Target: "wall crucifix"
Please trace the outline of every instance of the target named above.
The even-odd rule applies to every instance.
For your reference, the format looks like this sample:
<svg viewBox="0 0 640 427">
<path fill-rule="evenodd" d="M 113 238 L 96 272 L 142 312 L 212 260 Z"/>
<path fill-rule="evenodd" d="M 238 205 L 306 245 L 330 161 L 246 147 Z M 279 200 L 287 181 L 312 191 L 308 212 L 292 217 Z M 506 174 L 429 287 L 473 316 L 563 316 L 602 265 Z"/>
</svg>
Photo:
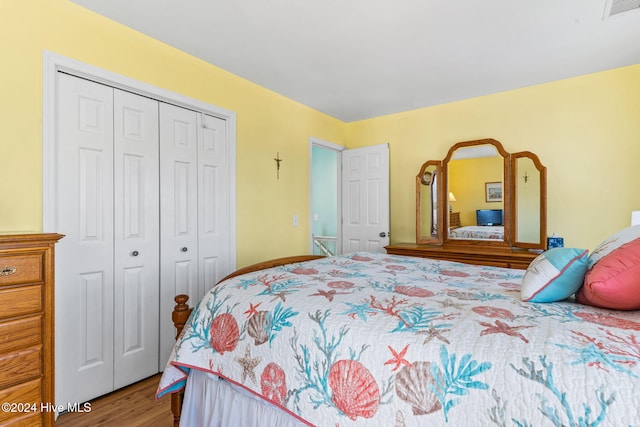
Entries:
<svg viewBox="0 0 640 427">
<path fill-rule="evenodd" d="M 279 153 L 278 151 L 276 158 L 274 158 L 274 159 L 276 163 L 277 175 L 277 179 L 279 179 L 279 177 L 280 163 L 284 160 L 280 158 L 279 157 Z"/>
</svg>

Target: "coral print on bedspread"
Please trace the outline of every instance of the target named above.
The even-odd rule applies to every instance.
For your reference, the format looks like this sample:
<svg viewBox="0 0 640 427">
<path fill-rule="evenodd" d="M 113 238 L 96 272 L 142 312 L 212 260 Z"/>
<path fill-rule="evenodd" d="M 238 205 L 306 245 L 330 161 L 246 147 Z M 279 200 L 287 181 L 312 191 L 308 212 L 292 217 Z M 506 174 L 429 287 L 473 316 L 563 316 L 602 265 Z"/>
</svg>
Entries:
<svg viewBox="0 0 640 427">
<path fill-rule="evenodd" d="M 640 426 L 640 322 L 638 312 L 620 312 L 580 305 L 571 300 L 547 304 L 523 302 L 520 298 L 520 285 L 524 271 L 373 253 L 355 253 L 249 273 L 216 285 L 196 308 L 175 347 L 160 384 L 159 395 L 182 386 L 190 368 L 217 374 L 307 421 L 310 425 L 325 426 Z"/>
</svg>

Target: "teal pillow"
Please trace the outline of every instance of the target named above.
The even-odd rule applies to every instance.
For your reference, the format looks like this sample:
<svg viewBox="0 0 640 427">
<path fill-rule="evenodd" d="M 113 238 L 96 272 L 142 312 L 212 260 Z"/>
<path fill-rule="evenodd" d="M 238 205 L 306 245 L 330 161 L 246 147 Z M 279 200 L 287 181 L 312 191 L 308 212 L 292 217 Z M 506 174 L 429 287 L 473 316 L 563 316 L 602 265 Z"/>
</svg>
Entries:
<svg viewBox="0 0 640 427">
<path fill-rule="evenodd" d="M 523 277 L 521 288 L 521 296 L 523 301 L 534 302 L 551 302 L 564 300 L 578 291 L 583 283 L 588 263 L 588 250 L 562 247 L 550 249 L 537 257 L 529 266 Z"/>
</svg>

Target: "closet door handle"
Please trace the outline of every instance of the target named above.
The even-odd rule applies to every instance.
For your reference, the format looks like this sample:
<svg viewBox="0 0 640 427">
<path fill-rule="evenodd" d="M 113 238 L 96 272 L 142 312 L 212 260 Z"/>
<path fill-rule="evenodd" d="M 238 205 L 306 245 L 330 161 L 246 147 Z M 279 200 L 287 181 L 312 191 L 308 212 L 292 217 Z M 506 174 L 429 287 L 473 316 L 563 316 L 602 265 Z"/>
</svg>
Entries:
<svg viewBox="0 0 640 427">
<path fill-rule="evenodd" d="M 136 257 L 140 254 L 139 253 L 137 250 L 135 250 L 131 252 L 131 256 Z"/>
<path fill-rule="evenodd" d="M 187 252 L 188 250 L 188 248 L 186 247 L 182 247 L 181 250 L 183 252 Z"/>
</svg>

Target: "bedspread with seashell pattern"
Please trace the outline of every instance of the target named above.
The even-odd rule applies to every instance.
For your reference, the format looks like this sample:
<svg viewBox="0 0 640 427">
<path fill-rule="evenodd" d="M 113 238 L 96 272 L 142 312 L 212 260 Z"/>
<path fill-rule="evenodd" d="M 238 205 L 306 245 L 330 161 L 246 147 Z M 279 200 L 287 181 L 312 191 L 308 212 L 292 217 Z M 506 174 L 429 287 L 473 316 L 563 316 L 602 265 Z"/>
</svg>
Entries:
<svg viewBox="0 0 640 427">
<path fill-rule="evenodd" d="M 548 304 L 524 303 L 520 297 L 520 285 L 524 271 L 373 253 L 354 253 L 283 266 L 239 276 L 214 286 L 196 308 L 172 352 L 158 389 L 158 396 L 182 386 L 191 368 L 217 374 L 316 426 L 640 426 L 640 313 L 605 310 L 577 304 L 572 300 Z"/>
</svg>

